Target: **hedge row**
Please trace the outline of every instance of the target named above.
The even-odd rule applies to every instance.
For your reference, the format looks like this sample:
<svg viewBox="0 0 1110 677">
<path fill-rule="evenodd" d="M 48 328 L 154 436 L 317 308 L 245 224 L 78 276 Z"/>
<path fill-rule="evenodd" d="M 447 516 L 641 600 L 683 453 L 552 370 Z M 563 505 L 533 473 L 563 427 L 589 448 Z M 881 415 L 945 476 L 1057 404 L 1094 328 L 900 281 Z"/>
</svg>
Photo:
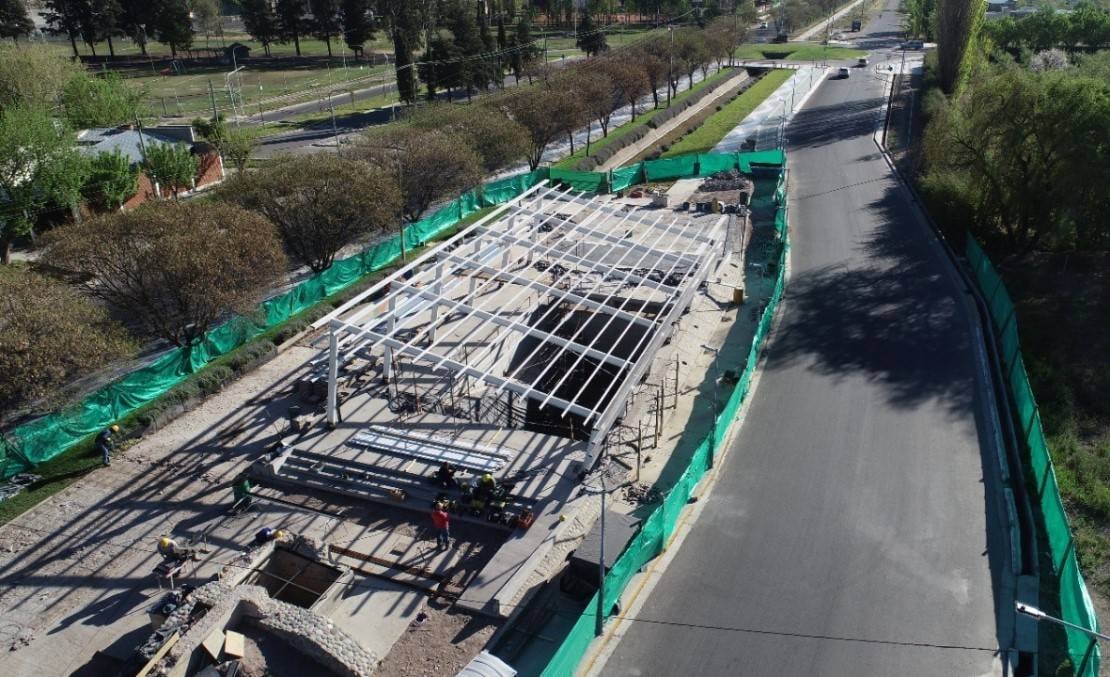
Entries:
<svg viewBox="0 0 1110 677">
<path fill-rule="evenodd" d="M 573 169 L 580 171 L 593 171 L 610 160 L 615 154 L 643 139 L 650 133 L 668 121 L 697 104 L 717 89 L 713 87 L 705 87 L 676 104 L 659 112 L 645 124 L 629 132 L 619 139 L 577 163 Z M 730 101 L 748 89 L 766 73 L 766 69 L 747 69 L 751 76 L 740 85 Z"/>
</svg>

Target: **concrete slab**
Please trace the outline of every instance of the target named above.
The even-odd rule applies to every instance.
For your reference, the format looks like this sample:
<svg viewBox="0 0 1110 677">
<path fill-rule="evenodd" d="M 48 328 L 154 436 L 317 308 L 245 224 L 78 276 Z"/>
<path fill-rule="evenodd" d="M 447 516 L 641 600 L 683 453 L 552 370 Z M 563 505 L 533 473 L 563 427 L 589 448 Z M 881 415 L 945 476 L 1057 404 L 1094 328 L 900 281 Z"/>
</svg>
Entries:
<svg viewBox="0 0 1110 677">
<path fill-rule="evenodd" d="M 384 657 L 424 606 L 426 595 L 387 581 L 370 578 L 364 578 L 356 581 L 336 599 L 328 615 L 338 627 L 346 632 L 364 648 L 374 654 L 379 660 Z"/>
</svg>

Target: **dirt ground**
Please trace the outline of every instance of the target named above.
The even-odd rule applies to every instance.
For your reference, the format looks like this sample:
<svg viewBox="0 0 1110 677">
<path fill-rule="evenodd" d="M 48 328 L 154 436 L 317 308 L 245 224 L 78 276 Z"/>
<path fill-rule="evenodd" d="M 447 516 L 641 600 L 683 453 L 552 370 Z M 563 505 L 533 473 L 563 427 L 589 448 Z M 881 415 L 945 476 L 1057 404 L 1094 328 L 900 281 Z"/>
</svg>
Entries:
<svg viewBox="0 0 1110 677">
<path fill-rule="evenodd" d="M 381 663 L 376 674 L 382 677 L 447 677 L 455 675 L 483 648 L 499 625 L 492 619 L 460 613 L 444 602 L 434 601 L 428 604 L 424 613 L 411 623 L 405 633 Z"/>
</svg>

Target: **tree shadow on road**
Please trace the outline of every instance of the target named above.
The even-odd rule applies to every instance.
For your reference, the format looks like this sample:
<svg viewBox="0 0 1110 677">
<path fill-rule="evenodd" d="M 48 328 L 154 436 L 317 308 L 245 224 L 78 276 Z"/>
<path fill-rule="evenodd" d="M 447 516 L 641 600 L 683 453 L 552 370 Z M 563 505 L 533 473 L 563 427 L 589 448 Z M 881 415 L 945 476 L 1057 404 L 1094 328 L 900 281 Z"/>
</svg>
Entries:
<svg viewBox="0 0 1110 677">
<path fill-rule="evenodd" d="M 872 134 L 884 100 L 881 96 L 860 100 L 823 106 L 807 106 L 797 112 L 791 122 L 787 131 L 788 142 L 792 149 L 815 147 Z M 829 83 L 824 86 L 833 86 L 839 83 Z"/>
<path fill-rule="evenodd" d="M 878 226 L 855 245 L 861 254 L 840 264 L 795 273 L 788 285 L 786 307 L 779 336 L 770 355 L 769 370 L 803 362 L 824 375 L 843 376 L 862 374 L 882 385 L 890 402 L 899 407 L 912 407 L 934 398 L 951 411 L 966 411 L 973 404 L 974 384 L 968 327 L 959 308 L 956 293 L 962 293 L 945 274 L 925 234 L 911 218 L 907 201 L 892 187 L 866 208 L 880 216 Z"/>
</svg>

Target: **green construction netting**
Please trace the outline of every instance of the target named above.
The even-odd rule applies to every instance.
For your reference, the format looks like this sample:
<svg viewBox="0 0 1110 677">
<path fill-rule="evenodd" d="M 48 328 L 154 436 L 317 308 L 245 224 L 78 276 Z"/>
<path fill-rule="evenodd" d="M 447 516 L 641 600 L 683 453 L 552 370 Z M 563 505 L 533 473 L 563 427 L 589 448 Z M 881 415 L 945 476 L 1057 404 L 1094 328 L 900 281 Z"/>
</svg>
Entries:
<svg viewBox="0 0 1110 677">
<path fill-rule="evenodd" d="M 640 162 L 633 165 L 610 171 L 610 187 L 613 192 L 624 190 L 645 180 L 644 175 L 643 163 Z"/>
<path fill-rule="evenodd" d="M 697 158 L 695 154 L 686 155 L 645 161 L 643 165 L 647 181 L 661 181 L 692 177 L 696 175 L 696 166 Z"/>
<path fill-rule="evenodd" d="M 576 190 L 597 193 L 607 192 L 605 188 L 607 181 L 607 174 L 600 172 L 585 172 L 552 168 L 550 172 L 550 181 L 563 183 L 570 186 Z"/>
<path fill-rule="evenodd" d="M 753 170 L 753 165 L 757 165 L 775 168 L 780 167 L 785 165 L 785 152 L 781 149 L 774 149 L 762 151 L 740 153 L 738 162 L 740 171 L 750 174 Z"/>
<path fill-rule="evenodd" d="M 1097 632 L 1099 625 L 1076 558 L 1074 541 L 1063 504 L 1036 402 L 1021 353 L 1018 331 L 1013 302 L 996 270 L 978 243 L 969 234 L 966 255 L 979 288 L 988 302 L 988 307 L 999 341 L 1003 363 L 1019 428 L 1018 434 L 1024 437 L 1025 460 L 1034 485 L 1034 499 L 1042 517 L 1044 534 L 1039 540 L 1047 546 L 1046 554 L 1054 571 L 1041 573 L 1055 575 L 1059 597 L 1044 606 L 1058 606 L 1063 620 Z M 1067 651 L 1080 677 L 1093 677 L 1099 674 L 1100 652 L 1085 633 L 1068 628 L 1066 632 Z"/>
<path fill-rule="evenodd" d="M 698 172 L 699 176 L 709 176 L 715 173 L 737 169 L 739 153 L 709 153 L 697 155 Z"/>
<path fill-rule="evenodd" d="M 655 508 L 605 577 L 603 608 L 607 617 L 632 577 L 650 561 L 664 550 L 675 530 L 682 513 L 697 485 L 711 465 L 715 451 L 716 440 L 723 439 L 746 398 L 761 347 L 768 333 L 785 285 L 784 262 L 790 244 L 784 231 L 782 245 L 778 254 L 778 272 L 774 292 L 762 315 L 743 370 L 710 434 L 697 448 L 679 479 L 666 493 L 663 503 Z M 545 677 L 564 677 L 575 674 L 579 662 L 595 636 L 597 599 L 595 594 L 541 674 Z M 782 197 L 785 183 L 785 172 L 779 172 L 776 193 Z M 781 211 L 785 214 L 785 204 Z"/>
<path fill-rule="evenodd" d="M 261 304 L 257 320 L 236 318 L 212 330 L 200 343 L 189 348 L 171 350 L 150 364 L 95 392 L 71 409 L 39 418 L 9 431 L 10 444 L 0 450 L 0 476 L 5 478 L 51 459 L 91 435 L 155 399 L 213 360 L 352 284 L 365 275 L 378 270 L 395 260 L 401 252 L 400 239 L 395 237 L 368 248 L 356 255 L 336 262 L 328 269 L 300 283 L 290 290 Z M 544 168 L 487 184 L 481 191 L 472 191 L 449 203 L 430 216 L 407 227 L 405 245 L 411 247 L 422 245 L 476 210 L 505 202 L 546 178 L 548 170 Z"/>
</svg>

